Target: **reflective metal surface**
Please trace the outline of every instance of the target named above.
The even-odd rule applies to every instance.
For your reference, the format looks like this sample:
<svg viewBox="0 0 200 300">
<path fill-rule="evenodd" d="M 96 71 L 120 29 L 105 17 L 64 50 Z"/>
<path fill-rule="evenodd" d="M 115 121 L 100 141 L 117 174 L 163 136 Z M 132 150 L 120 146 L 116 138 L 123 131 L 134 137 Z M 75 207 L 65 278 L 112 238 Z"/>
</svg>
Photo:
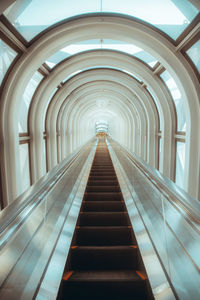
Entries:
<svg viewBox="0 0 200 300">
<path fill-rule="evenodd" d="M 136 193 L 133 198 L 133 195 L 130 190 L 130 185 L 126 183 L 128 180 L 125 173 L 119 163 L 114 151 L 110 148 L 110 152 L 111 156 L 115 169 L 118 179 L 123 196 L 134 231 L 143 260 L 150 283 L 152 290 L 155 299 L 170 300 L 176 299 L 166 277 L 161 264 L 157 256 L 157 255 L 142 219 L 135 203 Z"/>
<path fill-rule="evenodd" d="M 45 183 L 37 184 L 37 189 L 41 193 L 35 191 L 36 200 L 24 196 L 13 203 L 11 207 L 2 212 L 2 216 L 0 219 L 2 239 L 2 246 L 0 254 L 0 299 L 33 299 L 38 295 L 38 299 L 55 299 L 57 294 L 56 289 L 59 285 L 64 265 L 63 260 L 65 260 L 68 253 L 68 249 L 73 233 L 73 227 L 75 224 L 80 205 L 82 195 L 89 171 L 90 165 L 93 159 L 94 151 L 95 150 L 94 141 L 92 141 L 73 157 L 69 164 L 60 166 L 60 172 L 48 175 L 52 179 Z M 6 212 L 10 217 L 5 227 L 2 220 L 6 220 Z M 50 293 L 47 298 L 45 295 L 47 289 Z M 60 245 L 62 245 L 64 252 L 60 252 Z M 13 212 L 16 205 L 16 214 Z M 55 285 L 52 284 L 52 275 Z"/>
<path fill-rule="evenodd" d="M 200 300 L 200 235 L 199 226 L 200 204 L 185 193 L 181 193 L 173 184 L 166 180 L 162 180 L 157 171 L 154 172 L 153 168 L 145 167 L 145 163 L 141 163 L 135 156 L 131 158 L 131 154 L 129 153 L 118 144 L 110 139 L 110 144 L 109 148 L 114 150 L 115 156 L 116 154 L 114 165 L 123 180 L 121 188 L 123 192 L 136 236 L 139 235 L 139 240 L 143 237 L 143 233 L 147 233 L 150 240 L 170 284 L 178 299 L 185 300 L 193 299 Z M 148 244 L 142 243 L 141 254 L 145 248 L 148 254 L 143 256 L 144 262 L 147 261 L 146 267 L 150 282 L 152 278 L 151 272 L 158 270 L 158 266 L 154 265 L 155 261 L 150 250 L 148 252 Z M 168 290 L 166 282 L 161 280 L 161 285 L 158 285 L 157 290 Z M 155 288 L 152 284 L 153 291 L 156 299 Z M 138 222 L 134 221 L 138 218 Z"/>
</svg>

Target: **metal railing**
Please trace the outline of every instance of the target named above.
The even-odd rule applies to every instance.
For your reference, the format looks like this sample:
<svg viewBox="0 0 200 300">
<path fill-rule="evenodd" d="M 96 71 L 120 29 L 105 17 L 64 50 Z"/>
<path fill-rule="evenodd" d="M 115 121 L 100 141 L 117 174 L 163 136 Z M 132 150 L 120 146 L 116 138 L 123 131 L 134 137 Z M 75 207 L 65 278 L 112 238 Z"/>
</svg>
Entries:
<svg viewBox="0 0 200 300">
<path fill-rule="evenodd" d="M 68 234 L 65 238 L 70 244 L 77 216 L 72 217 L 70 215 L 75 206 L 78 214 L 78 209 L 82 200 L 77 202 L 77 192 L 80 199 L 83 195 L 84 189 L 84 184 L 86 185 L 89 174 L 89 169 L 91 165 L 96 147 L 95 138 L 69 157 L 47 174 L 26 192 L 0 213 L 0 299 L 9 299 L 9 290 L 12 290 L 12 295 L 15 295 L 15 299 L 31 299 L 36 297 L 44 278 L 60 236 L 63 238 L 64 234 L 62 231 L 66 222 L 69 222 Z M 58 281 L 58 289 L 65 263 L 63 262 L 62 266 L 56 270 L 54 279 Z M 63 248 L 63 258 L 65 261 L 67 254 L 67 248 Z M 51 299 L 56 299 L 56 291 L 54 291 L 54 297 Z M 51 290 L 51 285 L 48 289 Z"/>
<path fill-rule="evenodd" d="M 188 300 L 192 299 L 196 300 L 200 299 L 200 207 L 200 203 L 191 197 L 168 179 L 163 176 L 156 170 L 125 149 L 120 144 L 108 138 L 110 151 L 114 151 L 115 155 L 114 167 L 118 167 L 121 171 L 132 198 L 132 205 L 129 206 L 129 211 L 134 207 L 137 211 L 141 219 L 145 229 L 152 243 L 154 249 L 165 273 L 176 298 L 183 300 Z"/>
</svg>

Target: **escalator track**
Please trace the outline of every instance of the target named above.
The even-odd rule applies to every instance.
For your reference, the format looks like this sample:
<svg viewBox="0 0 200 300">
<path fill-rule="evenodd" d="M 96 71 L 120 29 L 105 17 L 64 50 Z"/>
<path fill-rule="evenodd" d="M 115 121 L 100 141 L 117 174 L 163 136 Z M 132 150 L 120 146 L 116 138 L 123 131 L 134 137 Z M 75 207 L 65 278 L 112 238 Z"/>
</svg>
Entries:
<svg viewBox="0 0 200 300">
<path fill-rule="evenodd" d="M 139 300 L 148 299 L 153 299 L 152 295 L 136 241 L 114 169 L 105 141 L 102 137 L 98 144 L 83 200 L 65 269 L 58 296 L 58 300 L 69 299 L 135 299 Z"/>
</svg>

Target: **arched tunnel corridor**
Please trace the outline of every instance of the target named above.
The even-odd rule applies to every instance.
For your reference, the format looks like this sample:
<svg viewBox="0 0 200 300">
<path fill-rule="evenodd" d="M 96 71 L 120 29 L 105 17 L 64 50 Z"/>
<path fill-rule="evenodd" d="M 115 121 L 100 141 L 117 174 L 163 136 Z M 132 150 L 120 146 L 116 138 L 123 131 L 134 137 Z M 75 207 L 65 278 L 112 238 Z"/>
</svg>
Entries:
<svg viewBox="0 0 200 300">
<path fill-rule="evenodd" d="M 70 228 L 70 239 L 66 240 L 70 245 L 86 187 L 95 154 L 103 138 L 109 154 L 130 220 L 129 225 L 133 227 L 145 275 L 148 279 L 148 290 L 155 299 L 190 299 L 188 295 L 192 293 L 194 299 L 200 299 L 195 286 L 200 280 L 196 273 L 200 268 L 200 263 L 197 256 L 199 236 L 200 164 L 200 87 L 199 83 L 200 61 L 200 3 L 195 0 L 168 0 L 114 1 L 110 0 L 78 1 L 0 0 L 0 7 L 0 209 L 0 227 L 2 254 L 3 267 L 1 284 L 3 293 L 15 280 L 17 273 L 10 280 L 6 277 L 28 245 L 33 248 L 27 254 L 34 253 L 35 270 L 37 275 L 40 262 L 35 257 L 37 252 L 45 266 L 40 272 L 41 279 L 40 286 L 34 279 L 34 269 L 28 277 L 33 286 L 31 294 L 26 297 L 27 280 L 23 292 L 18 290 L 17 299 L 56 299 L 60 283 L 59 279 L 55 279 L 55 291 L 47 296 L 42 291 L 50 280 L 51 259 L 59 250 L 59 236 L 64 238 L 63 228 Z M 193 282 L 186 283 L 177 270 L 182 263 L 193 275 Z M 156 266 L 155 275 L 150 267 L 145 243 Z M 8 292 L 3 299 L 12 299 L 12 292 Z M 46 241 L 39 241 L 46 231 Z M 63 262 L 70 251 L 66 250 L 63 256 Z M 15 238 L 19 240 L 19 249 L 15 242 Z M 43 261 L 44 251 L 49 252 Z M 57 272 L 63 273 L 62 266 Z M 187 262 L 189 256 L 192 262 Z"/>
</svg>

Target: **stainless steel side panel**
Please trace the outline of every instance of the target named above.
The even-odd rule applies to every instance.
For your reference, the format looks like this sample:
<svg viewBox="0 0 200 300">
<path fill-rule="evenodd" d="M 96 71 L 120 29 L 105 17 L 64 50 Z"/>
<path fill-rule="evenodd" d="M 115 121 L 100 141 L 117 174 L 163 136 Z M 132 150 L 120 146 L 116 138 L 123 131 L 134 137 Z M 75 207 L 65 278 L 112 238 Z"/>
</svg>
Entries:
<svg viewBox="0 0 200 300">
<path fill-rule="evenodd" d="M 137 241 L 142 257 L 146 270 L 155 299 L 164 300 L 172 300 L 176 299 L 166 277 L 160 262 L 158 258 L 152 243 L 142 219 L 139 211 L 136 206 L 134 201 L 137 196 L 135 193 L 134 198 L 130 190 L 130 184 L 128 184 L 128 178 L 119 164 L 118 160 L 113 150 L 109 147 L 110 154 L 112 159 L 117 176 L 124 199 L 131 222 Z M 133 191 L 132 186 L 131 189 Z"/>
<path fill-rule="evenodd" d="M 149 238 L 162 267 L 163 271 L 167 276 L 167 280 L 173 288 L 178 299 L 185 300 L 200 300 L 200 234 L 198 217 L 200 214 L 199 203 L 193 203 L 196 201 L 188 196 L 188 201 L 185 201 L 186 194 L 182 197 L 174 198 L 177 191 L 169 191 L 169 194 L 166 189 L 162 189 L 161 185 L 157 183 L 157 173 L 154 178 L 152 171 L 149 177 L 127 156 L 127 151 L 118 146 L 113 140 L 112 146 L 109 146 L 116 170 L 121 182 L 121 187 L 133 225 L 134 230 L 138 239 L 139 247 L 143 233 L 147 234 Z M 148 256 L 144 255 L 143 249 L 148 249 L 148 243 L 141 246 L 141 252 L 145 261 L 149 262 L 145 265 L 154 292 L 154 282 L 151 272 L 159 269 L 155 268 L 154 259 L 150 250 L 148 250 Z M 165 281 L 161 281 L 160 287 L 168 288 Z M 195 206 L 195 214 L 191 214 Z M 171 185 L 172 190 L 174 185 Z"/>
<path fill-rule="evenodd" d="M 17 230 L 12 228 L 14 233 L 10 239 L 3 246 L 0 253 L 0 299 L 32 299 L 38 297 L 38 299 L 56 299 L 56 297 L 63 270 L 68 253 L 69 246 L 73 235 L 75 225 L 87 180 L 89 174 L 89 170 L 94 156 L 95 146 L 91 149 L 93 143 L 86 148 L 84 153 L 80 154 L 67 171 L 59 180 L 53 188 L 32 211 Z M 48 295 L 46 298 L 46 291 L 48 291 Z"/>
</svg>

